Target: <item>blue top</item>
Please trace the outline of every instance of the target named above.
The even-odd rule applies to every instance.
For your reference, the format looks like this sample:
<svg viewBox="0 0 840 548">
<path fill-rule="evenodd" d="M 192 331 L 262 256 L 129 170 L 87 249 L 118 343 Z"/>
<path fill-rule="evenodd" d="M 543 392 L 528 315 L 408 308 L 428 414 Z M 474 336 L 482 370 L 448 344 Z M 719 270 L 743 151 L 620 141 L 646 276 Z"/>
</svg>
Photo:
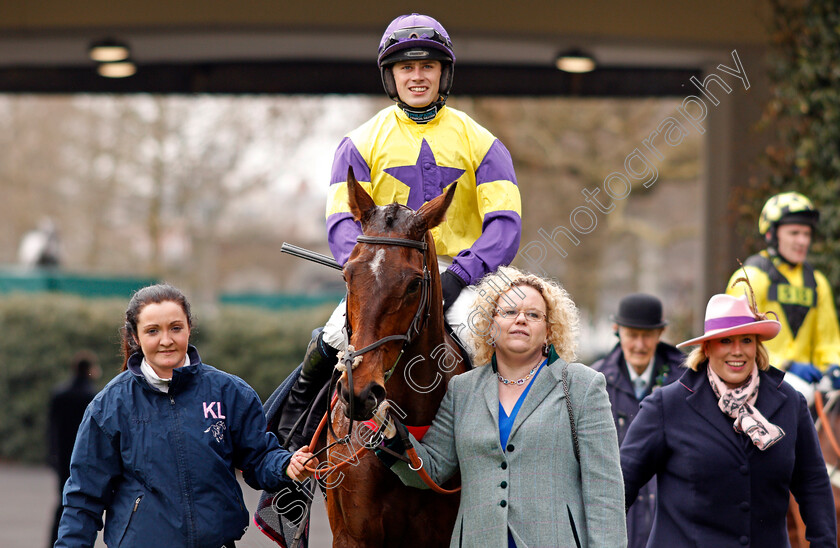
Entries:
<svg viewBox="0 0 840 548">
<path fill-rule="evenodd" d="M 504 451 L 513 425 L 520 408 L 532 385 L 535 379 L 547 361 L 546 358 L 541 364 L 526 388 L 518 399 L 509 417 L 500 401 L 499 406 L 499 421 L 500 443 Z"/>
<path fill-rule="evenodd" d="M 547 358 L 540 365 L 533 377 L 528 384 L 526 388 L 519 397 L 509 417 L 505 411 L 503 405 L 499 401 L 499 423 L 500 443 L 504 452 L 511 430 L 521 406 L 525 399 L 534 381 L 543 367 L 547 362 Z M 509 529 L 508 532 L 508 548 L 516 548 L 516 545 Z"/>
</svg>

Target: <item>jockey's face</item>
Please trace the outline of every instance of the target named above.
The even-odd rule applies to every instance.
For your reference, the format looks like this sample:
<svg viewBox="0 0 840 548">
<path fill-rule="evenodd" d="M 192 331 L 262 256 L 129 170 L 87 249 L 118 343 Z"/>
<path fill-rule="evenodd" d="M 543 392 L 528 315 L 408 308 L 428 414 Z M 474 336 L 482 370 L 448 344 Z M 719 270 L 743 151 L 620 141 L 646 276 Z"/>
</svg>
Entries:
<svg viewBox="0 0 840 548">
<path fill-rule="evenodd" d="M 137 323 L 137 331 L 138 343 L 147 362 L 159 377 L 164 379 L 172 377 L 172 370 L 184 365 L 189 342 L 190 330 L 186 315 L 180 304 L 173 301 L 147 304 L 139 313 Z"/>
<path fill-rule="evenodd" d="M 812 233 L 812 229 L 809 225 L 801 224 L 784 224 L 777 227 L 776 232 L 778 243 L 778 253 L 787 261 L 794 264 L 800 264 L 805 262 L 811 241 Z"/>
<path fill-rule="evenodd" d="M 412 60 L 398 62 L 393 65 L 392 70 L 399 98 L 404 103 L 411 107 L 422 108 L 434 102 L 439 96 L 439 87 L 442 71 L 441 62 L 436 60 Z"/>
</svg>

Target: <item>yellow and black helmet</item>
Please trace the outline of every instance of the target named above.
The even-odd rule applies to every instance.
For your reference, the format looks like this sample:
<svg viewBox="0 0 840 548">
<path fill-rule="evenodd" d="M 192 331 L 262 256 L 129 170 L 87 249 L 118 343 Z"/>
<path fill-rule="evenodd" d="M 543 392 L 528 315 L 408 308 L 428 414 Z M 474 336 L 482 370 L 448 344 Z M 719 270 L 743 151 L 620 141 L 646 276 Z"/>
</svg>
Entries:
<svg viewBox="0 0 840 548">
<path fill-rule="evenodd" d="M 811 226 L 814 231 L 819 220 L 819 212 L 807 197 L 797 192 L 786 192 L 775 195 L 767 200 L 761 212 L 758 223 L 760 235 L 764 236 L 769 232 L 775 237 L 775 227 L 784 224 L 803 224 Z"/>
</svg>

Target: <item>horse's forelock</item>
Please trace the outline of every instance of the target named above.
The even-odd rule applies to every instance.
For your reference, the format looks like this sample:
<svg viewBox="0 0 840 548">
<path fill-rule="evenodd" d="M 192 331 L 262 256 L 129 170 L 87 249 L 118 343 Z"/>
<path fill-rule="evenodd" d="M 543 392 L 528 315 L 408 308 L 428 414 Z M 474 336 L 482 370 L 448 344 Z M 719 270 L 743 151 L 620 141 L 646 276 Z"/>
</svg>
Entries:
<svg viewBox="0 0 840 548">
<path fill-rule="evenodd" d="M 398 204 L 393 203 L 386 207 L 385 212 L 385 216 L 384 220 L 386 228 L 393 228 L 398 219 L 399 209 Z"/>
<path fill-rule="evenodd" d="M 385 235 L 396 236 L 401 233 L 403 235 L 399 237 L 411 237 L 413 220 L 415 216 L 414 211 L 407 207 L 397 203 L 393 203 L 385 206 L 378 207 L 374 213 L 367 221 L 364 226 L 366 235 Z"/>
</svg>

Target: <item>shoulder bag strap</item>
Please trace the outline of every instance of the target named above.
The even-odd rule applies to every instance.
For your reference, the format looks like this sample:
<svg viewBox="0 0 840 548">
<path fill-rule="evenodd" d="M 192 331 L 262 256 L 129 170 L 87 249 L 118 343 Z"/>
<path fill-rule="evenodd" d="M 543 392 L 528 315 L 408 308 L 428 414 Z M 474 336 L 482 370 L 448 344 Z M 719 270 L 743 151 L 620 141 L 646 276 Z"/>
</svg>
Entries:
<svg viewBox="0 0 840 548">
<path fill-rule="evenodd" d="M 571 400 L 568 386 L 567 377 L 568 364 L 566 364 L 562 371 L 562 381 L 571 428 L 575 456 L 578 462 L 580 462 L 580 452 L 578 438 L 574 420 Z"/>
</svg>

